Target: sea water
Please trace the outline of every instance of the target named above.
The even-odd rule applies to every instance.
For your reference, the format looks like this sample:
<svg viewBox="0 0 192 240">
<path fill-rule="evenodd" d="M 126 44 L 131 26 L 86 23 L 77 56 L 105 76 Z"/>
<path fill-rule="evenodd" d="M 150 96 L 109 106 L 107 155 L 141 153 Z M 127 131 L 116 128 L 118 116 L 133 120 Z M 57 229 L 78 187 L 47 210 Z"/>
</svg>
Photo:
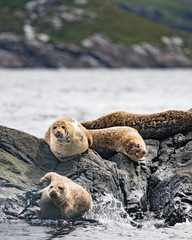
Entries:
<svg viewBox="0 0 192 240">
<path fill-rule="evenodd" d="M 52 121 L 63 116 L 69 116 L 74 118 L 79 121 L 90 120 L 111 112 L 122 110 L 138 113 L 149 113 L 162 111 L 170 109 L 179 109 L 184 110 L 192 107 L 192 70 L 148 70 L 129 70 L 125 69 L 119 70 L 109 70 L 101 69 L 99 70 L 0 70 L 0 124 L 3 125 L 25 131 L 38 137 L 43 137 L 46 130 Z"/>
<path fill-rule="evenodd" d="M 74 70 L 62 69 L 56 70 L 42 70 L 38 69 L 32 70 L 24 70 L 0 69 L 0 125 L 4 125 L 8 127 L 24 131 L 41 138 L 43 137 L 49 125 L 56 119 L 65 116 L 72 117 L 79 121 L 90 120 L 111 112 L 122 110 L 137 113 L 151 113 L 173 109 L 185 110 L 192 107 L 192 69 L 169 69 L 165 70 L 157 69 L 130 69 L 110 70 L 106 69 L 86 70 L 88 69 Z M 192 239 L 192 224 L 188 222 L 174 225 L 176 226 L 165 228 L 156 226 L 161 226 L 161 222 L 157 222 L 151 217 L 141 223 L 141 228 L 134 227 L 130 224 L 129 219 L 124 220 L 117 218 L 117 213 L 123 209 L 114 208 L 112 211 L 104 210 L 105 205 L 100 206 L 99 213 L 90 215 L 96 222 L 87 221 L 74 224 L 68 223 L 64 226 L 49 225 L 40 223 L 40 224 L 33 225 L 21 222 L 13 223 L 0 223 L 0 240 L 67 239 L 108 239 L 113 240 L 117 239 L 121 240 L 128 239 L 152 239 L 163 240 L 167 239 L 186 240 Z"/>
</svg>

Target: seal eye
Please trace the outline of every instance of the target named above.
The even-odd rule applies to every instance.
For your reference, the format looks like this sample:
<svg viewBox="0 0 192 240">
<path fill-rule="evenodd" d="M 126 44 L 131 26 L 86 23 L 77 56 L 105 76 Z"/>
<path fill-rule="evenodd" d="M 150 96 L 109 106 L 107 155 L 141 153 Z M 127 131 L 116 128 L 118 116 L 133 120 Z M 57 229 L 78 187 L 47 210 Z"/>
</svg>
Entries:
<svg viewBox="0 0 192 240">
<path fill-rule="evenodd" d="M 62 126 L 62 129 L 65 129 L 65 126 Z"/>
<path fill-rule="evenodd" d="M 58 187 L 59 190 L 63 190 L 63 188 L 59 186 Z"/>
<path fill-rule="evenodd" d="M 53 130 L 55 130 L 57 127 L 58 126 L 53 126 Z"/>
<path fill-rule="evenodd" d="M 54 187 L 51 185 L 50 188 L 51 189 Z"/>
</svg>

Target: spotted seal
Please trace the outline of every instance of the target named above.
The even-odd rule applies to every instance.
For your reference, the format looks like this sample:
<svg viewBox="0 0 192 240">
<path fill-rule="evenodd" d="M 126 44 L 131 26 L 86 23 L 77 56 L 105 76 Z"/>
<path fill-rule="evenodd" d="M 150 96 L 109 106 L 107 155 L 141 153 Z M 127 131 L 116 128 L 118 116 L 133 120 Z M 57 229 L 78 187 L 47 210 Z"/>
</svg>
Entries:
<svg viewBox="0 0 192 240">
<path fill-rule="evenodd" d="M 190 108 L 188 111 L 170 110 L 162 112 L 150 114 L 139 114 L 131 113 L 124 111 L 119 111 L 108 114 L 100 117 L 94 120 L 82 122 L 81 124 L 87 129 L 99 129 L 112 127 L 117 126 L 127 126 L 132 127 L 138 130 L 138 131 L 145 140 L 149 138 L 154 139 L 162 139 L 173 135 L 177 133 L 183 133 L 192 128 L 192 111 Z"/>
</svg>

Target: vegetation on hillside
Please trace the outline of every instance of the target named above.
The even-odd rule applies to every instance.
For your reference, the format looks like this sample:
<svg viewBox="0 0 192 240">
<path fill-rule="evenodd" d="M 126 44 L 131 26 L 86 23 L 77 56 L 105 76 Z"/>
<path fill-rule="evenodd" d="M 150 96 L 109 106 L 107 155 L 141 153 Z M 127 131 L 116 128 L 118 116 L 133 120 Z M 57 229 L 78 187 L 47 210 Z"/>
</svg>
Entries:
<svg viewBox="0 0 192 240">
<path fill-rule="evenodd" d="M 46 32 L 51 38 L 55 42 L 64 42 L 71 43 L 80 44 L 81 40 L 88 36 L 93 34 L 96 32 L 103 33 L 110 37 L 114 42 L 122 42 L 128 44 L 136 43 L 144 41 L 151 42 L 160 43 L 162 35 L 170 36 L 177 35 L 187 36 L 187 34 L 182 33 L 176 30 L 173 30 L 165 26 L 157 24 L 127 12 L 114 4 L 111 4 L 110 1 L 96 0 L 89 0 L 89 4 L 78 7 L 86 11 L 87 10 L 95 14 L 95 18 L 88 21 L 65 21 L 62 29 L 56 29 L 43 17 L 38 17 L 35 22 L 39 32 Z M 66 5 L 66 3 L 71 7 L 77 7 L 69 1 L 65 1 L 61 1 Z M 55 15 L 53 11 L 51 14 L 51 8 L 47 14 Z"/>
<path fill-rule="evenodd" d="M 161 39 L 162 36 L 182 36 L 188 42 L 190 35 L 187 33 L 172 29 L 164 25 L 158 24 L 138 16 L 123 9 L 112 1 L 108 0 L 89 0 L 87 4 L 76 4 L 71 0 L 60 0 L 60 6 L 65 5 L 65 12 L 73 15 L 75 11 L 81 13 L 82 20 L 67 20 L 59 16 L 55 8 L 50 6 L 46 6 L 46 10 L 44 14 L 37 14 L 32 18 L 26 9 L 25 4 L 30 1 L 24 0 L 8 0 L 10 1 L 1 0 L 0 5 L 0 32 L 8 32 L 10 31 L 18 33 L 23 33 L 23 25 L 29 18 L 36 32 L 41 33 L 45 33 L 49 35 L 50 39 L 53 43 L 58 43 L 62 42 L 67 43 L 71 43 L 79 45 L 83 39 L 95 33 L 99 33 L 104 34 L 111 38 L 112 41 L 117 42 L 121 42 L 129 45 L 130 44 L 147 41 L 146 42 L 162 44 Z M 62 25 L 61 27 L 57 28 L 51 22 L 54 17 L 60 20 Z M 133 2 L 139 4 L 140 0 L 128 1 Z M 151 3 L 154 0 L 142 1 Z M 56 5 L 58 1 L 54 4 Z"/>
<path fill-rule="evenodd" d="M 128 7 L 126 9 L 139 15 L 163 24 L 179 29 L 183 30 L 192 31 L 192 0 L 176 0 L 172 1 L 164 0 L 145 0 L 147 1 L 139 0 L 112 0 L 113 2 L 118 3 L 125 3 L 124 7 Z"/>
<path fill-rule="evenodd" d="M 22 29 L 24 22 L 24 17 L 19 15 L 19 11 L 22 11 L 23 13 L 25 3 L 29 1 L 25 0 L 8 0 L 10 1 L 5 0 L 1 0 L 0 3 L 0 32 L 11 32 L 22 33 Z"/>
</svg>

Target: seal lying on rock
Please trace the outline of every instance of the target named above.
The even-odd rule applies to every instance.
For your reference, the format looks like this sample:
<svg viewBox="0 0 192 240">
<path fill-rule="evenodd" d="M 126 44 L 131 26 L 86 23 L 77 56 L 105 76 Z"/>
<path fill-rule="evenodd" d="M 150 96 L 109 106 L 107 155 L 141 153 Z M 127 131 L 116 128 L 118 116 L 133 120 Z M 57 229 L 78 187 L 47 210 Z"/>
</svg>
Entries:
<svg viewBox="0 0 192 240">
<path fill-rule="evenodd" d="M 80 216 L 92 208 L 93 202 L 92 204 L 92 199 L 89 193 L 85 189 L 68 178 L 53 172 L 48 172 L 45 176 L 41 178 L 40 182 L 44 182 L 51 181 L 49 186 L 42 190 L 42 194 L 40 202 L 40 206 L 41 210 L 37 212 L 38 216 L 44 219 L 67 219 L 75 217 Z"/>
<path fill-rule="evenodd" d="M 117 126 L 127 126 L 132 127 L 138 130 L 138 131 L 144 139 L 162 139 L 173 135 L 177 133 L 182 133 L 192 128 L 192 112 L 190 108 L 188 111 L 183 111 L 171 110 L 163 112 L 151 114 L 137 114 L 131 113 L 124 111 L 120 111 L 111 113 L 90 121 L 86 121 L 81 123 L 85 128 L 90 129 L 99 129 L 112 127 Z"/>
<path fill-rule="evenodd" d="M 92 130 L 88 130 L 92 136 L 93 140 L 93 144 L 91 148 L 98 152 L 101 156 L 103 158 L 107 158 L 107 159 L 113 155 L 118 152 L 122 152 L 123 153 L 131 159 L 135 161 L 141 160 L 145 160 L 143 158 L 146 153 L 146 148 L 145 143 L 141 136 L 136 129 L 129 127 L 113 127 L 109 128 Z"/>
<path fill-rule="evenodd" d="M 87 129 L 86 129 L 77 121 L 73 119 L 68 117 L 64 117 L 53 122 L 49 128 L 48 129 L 45 135 L 44 140 L 49 146 L 54 155 L 60 160 L 63 161 L 68 160 L 69 158 L 82 153 L 86 151 L 92 144 L 92 138 L 90 134 Z"/>
</svg>

